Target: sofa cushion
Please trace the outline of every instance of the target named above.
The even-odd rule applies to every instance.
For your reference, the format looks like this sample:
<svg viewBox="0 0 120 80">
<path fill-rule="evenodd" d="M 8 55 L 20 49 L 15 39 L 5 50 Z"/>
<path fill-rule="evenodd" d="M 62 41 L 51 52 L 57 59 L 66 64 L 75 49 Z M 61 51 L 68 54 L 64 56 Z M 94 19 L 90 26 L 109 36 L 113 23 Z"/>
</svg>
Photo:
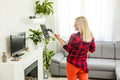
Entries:
<svg viewBox="0 0 120 80">
<path fill-rule="evenodd" d="M 115 56 L 114 43 L 112 42 L 108 42 L 104 41 L 102 45 L 102 58 L 114 59 L 115 57 Z"/>
<path fill-rule="evenodd" d="M 69 37 L 62 36 L 61 38 L 67 43 L 68 43 L 69 39 Z M 62 48 L 63 53 L 66 58 L 68 56 L 68 52 L 66 51 Z"/>
<path fill-rule="evenodd" d="M 115 49 L 114 44 L 113 42 L 101 41 L 97 41 L 95 42 L 96 46 L 96 51 L 93 53 L 89 55 L 89 57 L 94 58 L 104 58 L 107 59 L 105 58 L 110 59 L 114 59 L 115 57 L 115 52 L 114 47 Z"/>
<path fill-rule="evenodd" d="M 89 54 L 89 57 L 94 58 L 101 58 L 102 56 L 102 51 L 101 53 L 102 49 L 102 41 L 95 41 L 96 47 L 96 51 L 93 53 Z"/>
<path fill-rule="evenodd" d="M 61 52 L 59 52 L 55 54 L 51 59 L 51 61 L 58 63 L 62 62 L 61 61 L 64 57 L 63 53 Z"/>
<path fill-rule="evenodd" d="M 61 61 L 60 64 L 60 68 L 66 68 L 67 58 L 68 57 L 64 57 Z"/>
<path fill-rule="evenodd" d="M 97 71 L 97 70 L 91 70 L 89 71 L 89 78 L 97 78 L 95 80 L 117 80 L 115 79 L 116 76 L 114 70 L 112 73 L 111 71 Z M 94 80 L 94 79 L 93 80 Z"/>
<path fill-rule="evenodd" d="M 116 64 L 115 60 L 107 59 L 98 59 L 90 58 L 89 57 L 88 62 L 89 69 L 94 70 L 99 70 L 97 71 L 101 70 L 110 71 L 114 71 L 116 66 Z M 60 64 L 60 68 L 66 68 L 66 61 L 67 63 L 66 59 L 68 58 L 64 57 L 61 61 Z"/>
<path fill-rule="evenodd" d="M 120 41 L 116 41 L 118 42 L 115 42 L 115 50 L 116 54 L 115 55 L 115 59 L 120 59 Z"/>
<path fill-rule="evenodd" d="M 62 48 L 62 50 L 64 57 L 67 57 L 69 53 Z"/>
<path fill-rule="evenodd" d="M 107 59 L 99 59 L 89 58 L 88 61 L 88 66 L 90 70 L 95 70 L 100 71 L 98 70 L 103 71 L 114 71 L 116 66 L 116 64 L 115 60 Z"/>
</svg>

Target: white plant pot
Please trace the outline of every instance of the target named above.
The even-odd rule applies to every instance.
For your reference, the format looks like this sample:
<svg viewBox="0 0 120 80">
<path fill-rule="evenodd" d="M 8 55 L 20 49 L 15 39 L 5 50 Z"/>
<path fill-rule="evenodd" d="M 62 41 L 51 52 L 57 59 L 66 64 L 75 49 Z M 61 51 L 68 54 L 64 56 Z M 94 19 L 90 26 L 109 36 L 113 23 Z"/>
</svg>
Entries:
<svg viewBox="0 0 120 80">
<path fill-rule="evenodd" d="M 34 20 L 33 18 L 33 23 L 37 23 L 44 24 L 46 20 L 46 18 L 35 18 Z"/>
<path fill-rule="evenodd" d="M 44 18 L 46 16 L 43 14 L 38 14 L 40 15 L 36 14 L 36 16 L 35 14 L 36 18 Z"/>
<path fill-rule="evenodd" d="M 43 74 L 44 72 L 44 79 L 48 79 L 49 70 L 48 72 L 48 70 L 44 70 Z"/>
<path fill-rule="evenodd" d="M 33 23 L 35 23 L 44 24 L 46 20 L 46 18 L 43 14 L 39 15 L 36 14 L 35 17 L 37 18 L 32 19 Z"/>
</svg>

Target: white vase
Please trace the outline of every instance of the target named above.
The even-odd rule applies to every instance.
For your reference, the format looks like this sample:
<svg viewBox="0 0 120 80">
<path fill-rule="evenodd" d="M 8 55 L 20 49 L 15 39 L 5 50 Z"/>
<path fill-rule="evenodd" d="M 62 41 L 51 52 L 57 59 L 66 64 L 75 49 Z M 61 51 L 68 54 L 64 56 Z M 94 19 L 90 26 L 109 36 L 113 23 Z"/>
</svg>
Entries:
<svg viewBox="0 0 120 80">
<path fill-rule="evenodd" d="M 36 16 L 35 14 L 36 18 L 44 18 L 46 16 L 43 14 L 36 14 Z"/>
<path fill-rule="evenodd" d="M 44 79 L 48 79 L 48 75 L 49 71 L 48 70 L 44 70 Z"/>
<path fill-rule="evenodd" d="M 33 20 L 33 23 L 36 23 L 45 24 L 46 18 L 44 15 L 36 15 L 36 18 L 31 20 Z"/>
</svg>

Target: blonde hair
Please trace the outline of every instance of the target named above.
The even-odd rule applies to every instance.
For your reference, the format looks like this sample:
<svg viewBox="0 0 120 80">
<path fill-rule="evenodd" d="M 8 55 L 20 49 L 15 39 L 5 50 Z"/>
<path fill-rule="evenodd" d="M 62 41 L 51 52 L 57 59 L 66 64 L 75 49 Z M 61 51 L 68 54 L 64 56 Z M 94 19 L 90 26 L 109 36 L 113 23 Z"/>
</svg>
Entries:
<svg viewBox="0 0 120 80">
<path fill-rule="evenodd" d="M 83 16 L 79 16 L 81 17 L 77 17 L 75 21 L 77 28 L 78 26 L 79 31 L 82 35 L 82 37 L 83 41 L 88 42 L 90 42 L 91 41 L 93 36 L 92 37 L 92 32 L 90 30 L 88 26 L 88 23 L 85 17 Z"/>
</svg>

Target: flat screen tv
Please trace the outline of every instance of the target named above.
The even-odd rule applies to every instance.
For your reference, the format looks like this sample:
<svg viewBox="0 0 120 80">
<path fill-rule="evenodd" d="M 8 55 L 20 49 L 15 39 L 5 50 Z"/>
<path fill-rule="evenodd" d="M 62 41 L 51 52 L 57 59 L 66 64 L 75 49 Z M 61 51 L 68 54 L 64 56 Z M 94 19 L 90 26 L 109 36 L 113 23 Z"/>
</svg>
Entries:
<svg viewBox="0 0 120 80">
<path fill-rule="evenodd" d="M 24 50 L 26 46 L 25 44 L 26 44 L 25 40 L 26 42 L 26 37 L 25 32 L 21 32 L 21 33 L 14 35 L 10 35 L 10 44 L 11 56 L 15 57 L 19 57 L 20 56 L 22 51 L 24 51 Z"/>
</svg>

